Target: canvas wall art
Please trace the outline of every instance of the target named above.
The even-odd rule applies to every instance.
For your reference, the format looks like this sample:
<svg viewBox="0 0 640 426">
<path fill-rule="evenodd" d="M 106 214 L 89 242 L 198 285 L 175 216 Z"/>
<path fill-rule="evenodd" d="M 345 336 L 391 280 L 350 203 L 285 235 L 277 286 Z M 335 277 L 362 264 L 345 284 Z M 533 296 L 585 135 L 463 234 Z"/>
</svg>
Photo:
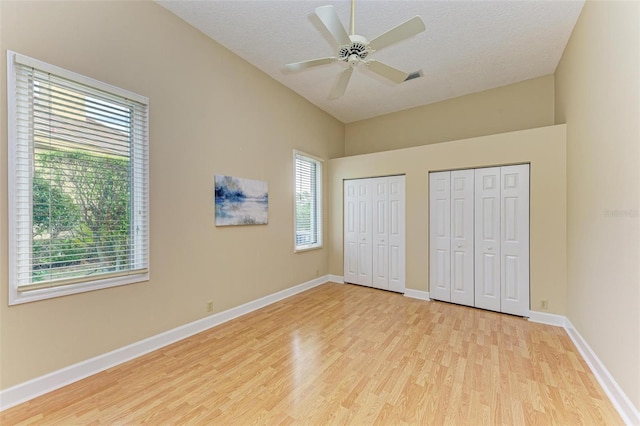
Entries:
<svg viewBox="0 0 640 426">
<path fill-rule="evenodd" d="M 268 223 L 268 185 L 266 181 L 253 180 L 228 176 L 215 175 L 215 226 L 247 225 L 259 225 Z"/>
</svg>

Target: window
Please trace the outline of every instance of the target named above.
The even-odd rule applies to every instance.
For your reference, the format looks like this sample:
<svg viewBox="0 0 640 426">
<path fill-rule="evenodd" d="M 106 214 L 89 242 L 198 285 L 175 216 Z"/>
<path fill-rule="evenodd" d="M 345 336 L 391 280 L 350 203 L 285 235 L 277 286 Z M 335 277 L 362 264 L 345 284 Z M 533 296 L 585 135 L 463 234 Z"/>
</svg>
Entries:
<svg viewBox="0 0 640 426">
<path fill-rule="evenodd" d="M 9 175 L 10 289 L 9 302 L 14 304 L 148 280 L 148 98 L 135 94 L 13 52 L 8 52 Z"/>
<path fill-rule="evenodd" d="M 298 251 L 321 247 L 322 245 L 322 161 L 305 154 L 294 150 L 295 199 L 295 250 Z"/>
</svg>

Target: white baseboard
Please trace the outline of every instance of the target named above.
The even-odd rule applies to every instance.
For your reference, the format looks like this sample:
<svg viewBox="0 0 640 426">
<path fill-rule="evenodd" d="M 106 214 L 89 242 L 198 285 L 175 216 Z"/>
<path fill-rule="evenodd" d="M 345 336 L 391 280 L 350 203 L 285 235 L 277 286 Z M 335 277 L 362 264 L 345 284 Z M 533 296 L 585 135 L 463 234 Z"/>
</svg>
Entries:
<svg viewBox="0 0 640 426">
<path fill-rule="evenodd" d="M 430 301 L 429 292 L 419 290 L 409 289 L 405 289 L 404 296 L 417 299 L 428 301 Z"/>
<path fill-rule="evenodd" d="M 529 321 L 543 324 L 562 327 L 566 327 L 567 318 L 565 316 L 536 311 L 529 311 Z"/>
<path fill-rule="evenodd" d="M 640 425 L 640 413 L 611 375 L 603 364 L 584 339 L 571 323 L 569 319 L 565 319 L 565 329 L 578 350 L 618 412 L 627 425 Z"/>
<path fill-rule="evenodd" d="M 332 274 L 328 275 L 328 281 L 336 283 L 344 284 L 344 278 L 343 276 L 331 275 Z"/>
<path fill-rule="evenodd" d="M 575 328 L 569 319 L 561 315 L 552 314 L 535 311 L 530 311 L 529 321 L 550 325 L 563 327 L 587 364 L 623 420 L 628 425 L 640 425 L 640 413 L 614 379 L 600 360 L 580 334 Z"/>
<path fill-rule="evenodd" d="M 230 309 L 184 325 L 129 345 L 33 379 L 4 390 L 0 391 L 0 411 L 4 410 L 100 372 L 138 357 L 208 329 L 276 302 L 330 281 L 335 281 L 326 275 Z"/>
</svg>

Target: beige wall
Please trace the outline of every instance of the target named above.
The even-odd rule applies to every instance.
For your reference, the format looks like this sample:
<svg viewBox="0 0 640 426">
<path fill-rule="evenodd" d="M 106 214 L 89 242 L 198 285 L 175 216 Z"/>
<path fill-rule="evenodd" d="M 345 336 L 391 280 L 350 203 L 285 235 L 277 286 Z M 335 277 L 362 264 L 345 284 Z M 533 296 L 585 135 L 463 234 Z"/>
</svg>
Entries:
<svg viewBox="0 0 640 426">
<path fill-rule="evenodd" d="M 404 173 L 407 177 L 407 288 L 428 291 L 428 171 L 527 162 L 531 162 L 531 306 L 536 309 L 541 299 L 549 300 L 549 313 L 568 315 L 633 402 L 640 408 L 640 306 L 639 129 L 638 3 L 587 3 L 555 76 L 545 77 L 346 125 L 339 123 L 158 6 L 148 2 L 0 2 L 0 128 L 6 129 L 6 49 L 11 49 L 150 97 L 151 107 L 151 282 L 9 307 L 7 303 L 7 132 L 0 132 L 0 350 L 0 390 L 206 316 L 206 301 L 213 300 L 217 312 L 328 273 L 342 275 L 342 179 Z M 326 248 L 293 255 L 291 161 L 294 148 L 329 159 L 326 176 Z M 213 226 L 212 179 L 217 172 L 270 182 L 270 222 L 268 226 L 221 228 Z M 492 135 L 503 132 L 553 125 L 557 123 L 566 122 L 566 150 L 564 125 Z"/>
<path fill-rule="evenodd" d="M 331 172 L 330 193 L 330 270 L 332 274 L 343 275 L 343 208 L 342 191 L 343 179 L 402 174 L 406 174 L 406 288 L 428 291 L 429 255 L 428 172 L 433 171 L 531 162 L 530 199 L 530 210 L 531 306 L 537 311 L 541 299 L 549 300 L 548 313 L 566 314 L 566 212 L 565 127 L 561 125 L 398 150 L 334 159 L 329 162 Z"/>
<path fill-rule="evenodd" d="M 595 2 L 587 1 L 556 72 L 556 121 L 567 123 L 567 185 L 568 277 L 568 317 L 585 339 L 636 407 L 640 409 L 640 144 L 640 2 Z"/>
<path fill-rule="evenodd" d="M 410 109 L 348 124 L 345 128 L 345 155 L 353 155 L 384 151 L 440 142 L 554 125 L 554 79 L 552 75 L 541 77 L 420 107 Z"/>
<path fill-rule="evenodd" d="M 343 155 L 344 125 L 215 43 L 161 7 L 151 2 L 0 2 L 0 32 L 2 55 L 0 78 L 2 114 L 0 128 L 6 129 L 6 49 L 10 49 L 150 97 L 150 120 L 151 282 L 7 307 L 7 134 L 0 132 L 0 388 L 3 389 L 206 316 L 206 302 L 213 299 L 215 311 L 221 311 L 315 278 L 328 272 L 328 249 L 293 254 L 292 150 L 296 148 L 326 159 Z M 268 181 L 270 204 L 269 225 L 215 228 L 213 218 L 213 174 L 225 174 Z"/>
</svg>

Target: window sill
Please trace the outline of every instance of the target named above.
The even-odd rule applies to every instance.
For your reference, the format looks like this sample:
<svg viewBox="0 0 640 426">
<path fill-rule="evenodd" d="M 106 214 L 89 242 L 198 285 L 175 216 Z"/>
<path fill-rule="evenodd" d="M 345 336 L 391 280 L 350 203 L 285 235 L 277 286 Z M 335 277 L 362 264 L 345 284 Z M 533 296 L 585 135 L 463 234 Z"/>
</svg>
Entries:
<svg viewBox="0 0 640 426">
<path fill-rule="evenodd" d="M 314 245 L 310 246 L 303 246 L 297 247 L 294 249 L 294 253 L 308 252 L 309 251 L 318 250 L 323 248 L 323 245 Z"/>
<path fill-rule="evenodd" d="M 10 288 L 9 301 L 9 305 L 14 305 L 42 300 L 108 288 L 136 283 L 140 282 L 149 281 L 149 272 L 138 274 L 99 280 L 67 285 L 63 286 L 21 291 L 14 288 Z"/>
</svg>

